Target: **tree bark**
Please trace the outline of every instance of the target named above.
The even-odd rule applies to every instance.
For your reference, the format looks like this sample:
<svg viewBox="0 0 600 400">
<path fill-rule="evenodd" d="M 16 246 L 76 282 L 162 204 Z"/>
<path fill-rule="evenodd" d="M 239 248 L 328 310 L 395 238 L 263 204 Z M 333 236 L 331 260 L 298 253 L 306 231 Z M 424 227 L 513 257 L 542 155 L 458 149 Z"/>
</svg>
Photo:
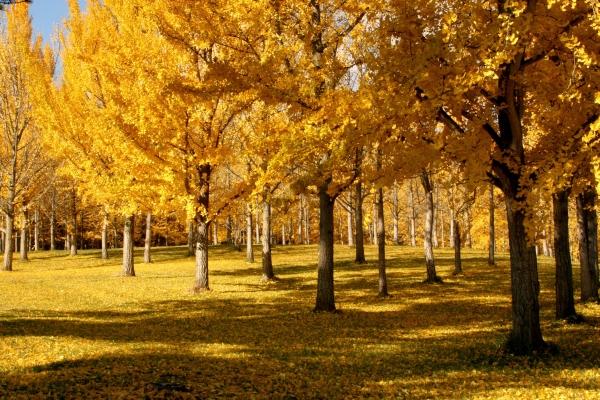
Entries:
<svg viewBox="0 0 600 400">
<path fill-rule="evenodd" d="M 9 211 L 6 215 L 5 245 L 4 260 L 2 268 L 3 271 L 12 271 L 12 265 L 14 246 L 13 236 L 14 226 L 14 209 L 9 202 L 8 207 Z"/>
<path fill-rule="evenodd" d="M 34 251 L 39 251 L 39 233 L 40 229 L 39 224 L 40 226 L 39 210 L 37 207 L 34 211 Z"/>
<path fill-rule="evenodd" d="M 271 243 L 271 206 L 268 197 L 268 193 L 265 191 L 262 203 L 262 271 L 262 281 L 270 281 L 275 279 L 272 262 Z"/>
<path fill-rule="evenodd" d="M 581 285 L 581 299 L 583 302 L 594 301 L 599 301 L 598 286 L 598 254 L 597 215 L 594 208 L 597 196 L 594 186 L 591 186 L 577 196 L 577 214 L 579 246 L 580 273 Z"/>
<path fill-rule="evenodd" d="M 378 255 L 378 261 L 379 283 L 378 287 L 379 291 L 379 297 L 389 297 L 387 282 L 385 247 L 385 232 L 384 209 L 384 197 L 383 188 L 378 188 L 377 217 L 377 233 Z"/>
<path fill-rule="evenodd" d="M 316 304 L 314 311 L 319 312 L 334 312 L 336 309 L 335 304 L 334 281 L 334 210 L 335 198 L 332 199 L 328 193 L 328 188 L 332 179 L 328 178 L 319 188 L 319 203 L 320 219 L 319 228 L 320 238 L 319 249 L 318 272 Z"/>
<path fill-rule="evenodd" d="M 55 192 L 53 188 L 51 199 L 50 221 L 49 222 L 50 228 L 49 226 L 50 232 L 50 251 L 54 251 L 56 249 L 55 236 L 55 206 L 56 208 Z"/>
<path fill-rule="evenodd" d="M 188 235 L 187 239 L 188 253 L 188 257 L 190 257 L 194 255 L 195 254 L 195 250 L 196 244 L 194 240 L 195 236 L 195 231 L 194 222 L 195 221 L 192 220 L 188 221 Z"/>
<path fill-rule="evenodd" d="M 20 260 L 24 261 L 28 261 L 28 253 L 29 247 L 27 229 L 28 231 L 28 226 L 29 220 L 27 206 L 24 205 L 22 211 L 22 216 L 23 220 L 21 228 L 20 256 Z"/>
<path fill-rule="evenodd" d="M 124 276 L 135 277 L 134 260 L 134 243 L 133 239 L 135 219 L 136 218 L 132 215 L 125 217 L 125 220 L 123 234 L 123 256 L 122 275 Z"/>
<path fill-rule="evenodd" d="M 105 260 L 109 258 L 108 251 L 108 226 L 109 228 L 108 212 L 105 210 L 103 214 L 103 221 L 101 239 L 102 241 L 101 258 Z"/>
<path fill-rule="evenodd" d="M 78 240 L 77 231 L 77 196 L 74 188 L 73 190 L 72 188 L 71 193 L 72 198 L 71 199 L 72 202 L 71 207 L 71 222 L 70 227 L 71 231 L 70 246 L 70 255 L 73 256 L 77 255 L 78 250 L 77 245 L 77 238 Z"/>
<path fill-rule="evenodd" d="M 399 235 L 399 215 L 398 192 L 398 186 L 395 180 L 394 182 L 393 187 L 392 197 L 393 217 L 393 242 L 396 246 L 400 244 Z"/>
<path fill-rule="evenodd" d="M 361 264 L 366 262 L 364 247 L 364 242 L 363 207 L 362 186 L 362 182 L 358 181 L 355 185 L 355 199 L 356 197 L 355 206 L 355 230 L 356 234 L 355 239 L 355 262 Z"/>
<path fill-rule="evenodd" d="M 573 282 L 572 265 L 569 244 L 568 210 L 569 206 L 568 202 L 569 194 L 567 190 L 563 190 L 553 195 L 554 246 L 555 250 L 556 281 L 555 285 L 556 295 L 556 319 L 577 320 L 577 315 L 575 309 Z"/>
<path fill-rule="evenodd" d="M 253 239 L 252 234 L 253 236 L 253 224 L 252 211 L 252 207 L 250 203 L 248 203 L 246 209 L 246 258 L 248 263 L 254 263 Z"/>
<path fill-rule="evenodd" d="M 303 232 L 304 212 L 303 205 L 303 195 L 301 194 L 299 195 L 298 216 L 298 237 L 297 244 L 302 244 L 304 243 Z"/>
<path fill-rule="evenodd" d="M 454 260 L 455 268 L 453 274 L 456 275 L 460 274 L 464 271 L 462 269 L 461 248 L 460 225 L 457 219 L 453 221 L 454 227 L 454 235 L 453 239 L 454 245 L 454 255 L 455 253 Z"/>
<path fill-rule="evenodd" d="M 426 207 L 424 233 L 424 244 L 425 256 L 427 271 L 427 278 L 424 282 L 431 283 L 441 283 L 442 280 L 437 276 L 433 251 L 433 239 L 434 217 L 434 209 L 433 188 L 428 171 L 423 171 L 421 175 L 421 180 L 425 193 Z"/>
<path fill-rule="evenodd" d="M 488 257 L 488 265 L 492 266 L 495 265 L 495 215 L 494 192 L 494 186 L 490 184 L 489 197 L 489 234 Z"/>
<path fill-rule="evenodd" d="M 206 291 L 210 290 L 209 286 L 208 263 L 209 233 L 210 223 L 208 216 L 210 201 L 209 203 L 210 193 L 210 181 L 213 167 L 209 164 L 202 164 L 197 167 L 199 193 L 197 199 L 198 210 L 196 214 L 196 221 L 198 232 L 196 247 L 196 264 L 195 283 L 192 290 L 197 293 L 202 291 Z"/>
<path fill-rule="evenodd" d="M 410 231 L 409 233 L 412 247 L 416 247 L 416 212 L 414 200 L 413 184 L 412 179 L 409 184 L 408 209 L 409 207 L 409 227 Z"/>
<path fill-rule="evenodd" d="M 353 199 L 351 193 L 350 193 L 348 197 L 349 198 L 347 210 L 347 230 L 348 246 L 354 246 L 354 244 L 353 213 L 354 204 Z"/>
<path fill-rule="evenodd" d="M 148 264 L 152 262 L 151 252 L 152 230 L 152 213 L 147 211 L 146 220 L 145 238 L 144 259 L 144 263 Z"/>
</svg>

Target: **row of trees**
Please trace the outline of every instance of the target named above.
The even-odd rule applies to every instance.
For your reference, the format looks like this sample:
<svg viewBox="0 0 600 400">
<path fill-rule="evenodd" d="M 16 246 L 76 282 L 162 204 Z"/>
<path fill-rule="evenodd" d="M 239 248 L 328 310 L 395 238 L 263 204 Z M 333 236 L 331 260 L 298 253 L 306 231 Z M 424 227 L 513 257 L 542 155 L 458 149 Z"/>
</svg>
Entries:
<svg viewBox="0 0 600 400">
<path fill-rule="evenodd" d="M 592 0 L 564 1 L 396 1 L 239 1 L 189 2 L 178 8 L 163 0 L 89 0 L 84 14 L 76 0 L 69 0 L 71 14 L 61 39 L 62 78 L 55 77 L 55 56 L 32 37 L 26 4 L 10 8 L 2 44 L 3 116 L 4 128 L 7 171 L 25 171 L 6 175 L 6 236 L 5 270 L 12 256 L 12 228 L 17 205 L 24 209 L 46 185 L 49 170 L 71 178 L 76 194 L 101 206 L 103 215 L 124 216 L 124 271 L 133 275 L 132 236 L 135 215 L 143 215 L 149 228 L 153 217 L 182 211 L 188 219 L 196 261 L 195 291 L 209 290 L 208 249 L 211 223 L 231 212 L 235 204 L 261 204 L 264 276 L 275 278 L 270 258 L 271 208 L 284 193 L 301 194 L 305 205 L 316 194 L 318 208 L 298 207 L 301 221 L 308 211 L 318 219 L 319 257 L 315 311 L 335 311 L 333 247 L 336 203 L 354 209 L 357 262 L 361 262 L 363 200 L 367 191 L 376 197 L 373 228 L 379 248 L 379 295 L 388 295 L 385 262 L 385 194 L 402 184 L 416 197 L 415 183 L 420 183 L 424 207 L 424 240 L 428 282 L 439 282 L 434 260 L 435 202 L 446 204 L 456 244 L 461 240 L 458 217 L 470 213 L 480 198 L 494 194 L 489 185 L 497 187 L 506 207 L 506 229 L 511 262 L 512 322 L 509 349 L 520 354 L 545 349 L 540 326 L 535 239 L 549 237 L 547 203 L 553 202 L 553 230 L 557 267 L 558 317 L 575 317 L 568 221 L 568 196 L 576 197 L 583 298 L 598 299 L 596 196 L 599 175 L 600 17 Z"/>
</svg>

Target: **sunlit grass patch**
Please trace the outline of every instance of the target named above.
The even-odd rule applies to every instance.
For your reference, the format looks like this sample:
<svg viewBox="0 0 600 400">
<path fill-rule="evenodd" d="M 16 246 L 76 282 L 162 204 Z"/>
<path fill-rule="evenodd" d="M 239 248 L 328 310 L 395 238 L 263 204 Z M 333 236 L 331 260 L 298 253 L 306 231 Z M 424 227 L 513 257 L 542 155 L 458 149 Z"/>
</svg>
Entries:
<svg viewBox="0 0 600 400">
<path fill-rule="evenodd" d="M 72 258 L 58 252 L 33 254 L 31 262 L 15 265 L 16 272 L 0 274 L 0 353 L 0 397 L 19 398 L 144 398 L 203 398 L 226 397 L 261 398 L 518 398 L 597 398 L 600 394 L 600 305 L 576 305 L 587 320 L 586 324 L 570 325 L 553 321 L 553 260 L 540 258 L 543 335 L 562 349 L 558 355 L 544 358 L 523 358 L 504 355 L 499 349 L 510 327 L 510 291 L 507 258 L 501 256 L 497 267 L 488 267 L 484 253 L 465 251 L 464 275 L 453 277 L 452 251 L 437 250 L 438 271 L 445 281 L 444 285 L 425 285 L 421 248 L 388 247 L 390 299 L 377 299 L 377 273 L 374 247 L 367 247 L 368 264 L 354 265 L 353 248 L 336 247 L 336 300 L 342 314 L 312 314 L 316 284 L 316 246 L 276 247 L 273 261 L 280 282 L 263 284 L 259 264 L 247 264 L 243 253 L 224 247 L 211 248 L 211 292 L 193 296 L 189 290 L 193 283 L 194 263 L 183 247 L 155 249 L 154 264 L 144 265 L 137 253 L 136 278 L 120 278 L 118 251 L 107 261 L 100 260 L 98 252 L 87 252 Z"/>
</svg>

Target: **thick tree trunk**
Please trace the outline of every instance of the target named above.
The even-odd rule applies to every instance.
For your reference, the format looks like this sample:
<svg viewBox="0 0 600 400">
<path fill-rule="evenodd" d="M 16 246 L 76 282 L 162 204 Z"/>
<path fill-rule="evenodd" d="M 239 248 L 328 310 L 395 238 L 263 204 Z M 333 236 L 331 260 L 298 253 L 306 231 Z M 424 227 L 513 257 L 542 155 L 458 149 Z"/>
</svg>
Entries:
<svg viewBox="0 0 600 400">
<path fill-rule="evenodd" d="M 507 197 L 506 202 L 510 249 L 511 272 L 512 308 L 513 325 L 508 344 L 510 350 L 517 354 L 528 354 L 545 347 L 541 332 L 539 317 L 539 302 L 538 298 L 540 289 L 538 279 L 537 260 L 534 247 L 528 243 L 525 225 L 525 216 L 523 210 L 515 204 L 515 200 Z"/>
<path fill-rule="evenodd" d="M 594 208 L 597 196 L 595 189 L 592 185 L 577 197 L 577 217 L 578 227 L 579 249 L 581 289 L 581 299 L 583 302 L 594 301 L 599 301 L 598 284 L 598 250 L 597 245 L 598 241 L 597 228 L 597 215 Z"/>
<path fill-rule="evenodd" d="M 246 210 L 246 258 L 248 263 L 254 263 L 253 239 L 252 237 L 253 231 L 252 205 L 248 202 Z"/>
<path fill-rule="evenodd" d="M 424 244 L 425 256 L 427 271 L 427 278 L 424 282 L 431 283 L 440 283 L 442 280 L 437 276 L 433 251 L 433 239 L 434 217 L 434 208 L 433 189 L 429 174 L 428 172 L 423 171 L 421 175 L 421 180 L 425 193 L 426 208 L 424 230 Z"/>
<path fill-rule="evenodd" d="M 356 197 L 355 206 L 355 229 L 356 233 L 355 240 L 355 262 L 361 264 L 366 262 L 364 247 L 364 242 L 363 207 L 362 186 L 362 182 L 358 181 L 355 185 L 355 199 Z"/>
<path fill-rule="evenodd" d="M 385 247 L 385 232 L 384 209 L 384 197 L 383 188 L 378 188 L 377 217 L 377 233 L 378 255 L 378 261 L 379 283 L 378 287 L 379 291 L 378 295 L 381 297 L 389 297 L 387 282 Z"/>
<path fill-rule="evenodd" d="M 102 235 L 101 233 L 102 238 L 101 239 L 102 241 L 101 258 L 105 260 L 109 258 L 108 251 L 108 229 L 109 225 L 108 212 L 104 210 L 103 216 Z"/>
<path fill-rule="evenodd" d="M 209 164 L 202 164 L 197 167 L 199 193 L 197 199 L 198 210 L 196 214 L 196 221 L 198 232 L 196 247 L 196 264 L 195 283 L 192 290 L 197 293 L 210 290 L 209 285 L 208 255 L 209 243 L 210 222 L 208 218 L 210 191 L 210 181 L 213 167 Z"/>
<path fill-rule="evenodd" d="M 494 186 L 490 184 L 489 199 L 489 234 L 488 257 L 488 265 L 492 266 L 495 265 L 495 214 L 494 191 Z"/>
<path fill-rule="evenodd" d="M 134 230 L 135 218 L 132 214 L 125 219 L 123 234 L 123 256 L 122 275 L 124 276 L 135 277 L 134 260 L 134 242 L 133 238 Z"/>
<path fill-rule="evenodd" d="M 409 184 L 408 206 L 409 210 L 409 233 L 412 247 L 416 247 L 416 209 L 414 199 L 413 184 L 412 179 Z"/>
<path fill-rule="evenodd" d="M 20 260 L 24 261 L 28 261 L 28 251 L 29 247 L 27 230 L 28 232 L 28 226 L 29 220 L 27 208 L 26 206 L 23 206 L 23 212 L 22 216 L 23 220 L 21 228 L 20 256 Z"/>
<path fill-rule="evenodd" d="M 9 213 L 6 214 L 5 239 L 5 245 L 4 258 L 2 268 L 3 271 L 12 271 L 12 266 L 14 246 L 13 236 L 14 226 L 14 210 L 10 203 L 8 205 L 9 209 Z"/>
<path fill-rule="evenodd" d="M 188 257 L 194 256 L 195 252 L 196 244 L 194 239 L 195 237 L 195 229 L 193 220 L 189 220 L 191 221 L 188 221 L 188 236 L 187 234 Z"/>
<path fill-rule="evenodd" d="M 275 279 L 272 262 L 271 243 L 271 206 L 266 193 L 262 203 L 262 234 L 263 232 L 262 241 L 262 280 L 266 281 L 270 281 Z"/>
<path fill-rule="evenodd" d="M 571 256 L 569 246 L 568 205 L 569 194 L 567 190 L 563 190 L 553 195 L 554 244 L 555 252 L 556 278 L 555 288 L 556 292 L 556 318 L 560 319 L 577 320 L 577 315 L 575 310 Z"/>
<path fill-rule="evenodd" d="M 146 216 L 145 238 L 144 259 L 144 263 L 148 264 L 152 262 L 151 252 L 152 230 L 152 213 L 148 212 Z"/>
<path fill-rule="evenodd" d="M 464 271 L 462 269 L 461 248 L 460 225 L 457 219 L 453 221 L 454 227 L 454 236 L 453 240 L 454 244 L 454 255 L 455 253 L 454 260 L 455 268 L 453 274 L 456 275 L 460 274 Z"/>
<path fill-rule="evenodd" d="M 332 178 L 330 178 L 319 187 L 319 201 L 320 219 L 319 223 L 320 237 L 319 249 L 318 272 L 317 290 L 316 303 L 314 311 L 319 312 L 334 312 L 336 309 L 335 304 L 334 281 L 334 208 L 335 200 L 330 197 L 328 193 L 328 188 Z"/>
</svg>

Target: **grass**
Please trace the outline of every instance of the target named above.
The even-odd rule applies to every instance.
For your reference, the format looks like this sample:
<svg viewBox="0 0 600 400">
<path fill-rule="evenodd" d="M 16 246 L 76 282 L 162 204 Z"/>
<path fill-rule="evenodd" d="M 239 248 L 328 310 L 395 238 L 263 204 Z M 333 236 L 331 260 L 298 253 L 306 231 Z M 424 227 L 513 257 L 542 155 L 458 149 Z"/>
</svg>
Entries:
<svg viewBox="0 0 600 400">
<path fill-rule="evenodd" d="M 552 259 L 540 259 L 542 321 L 545 338 L 559 346 L 559 355 L 526 358 L 508 356 L 499 351 L 510 326 L 509 270 L 506 256 L 500 257 L 498 267 L 488 267 L 483 252 L 464 250 L 464 275 L 454 277 L 450 250 L 437 250 L 438 271 L 445 281 L 443 285 L 421 284 L 426 272 L 420 249 L 388 247 L 390 299 L 377 299 L 377 270 L 374 264 L 354 265 L 352 248 L 336 247 L 336 300 L 342 314 L 312 314 L 316 285 L 316 246 L 276 247 L 273 261 L 281 282 L 262 284 L 259 264 L 246 264 L 243 254 L 223 247 L 211 248 L 211 292 L 192 296 L 193 262 L 182 247 L 155 249 L 153 265 L 141 265 L 141 253 L 137 253 L 136 278 L 121 278 L 118 254 L 103 262 L 96 251 L 69 258 L 61 252 L 32 254 L 30 263 L 16 264 L 15 272 L 0 275 L 0 398 L 203 398 L 232 397 L 274 399 L 394 398 L 398 399 L 459 398 L 600 399 L 600 305 L 576 305 L 588 322 L 571 326 L 554 320 Z M 374 261 L 375 247 L 367 247 L 367 258 Z"/>
</svg>

